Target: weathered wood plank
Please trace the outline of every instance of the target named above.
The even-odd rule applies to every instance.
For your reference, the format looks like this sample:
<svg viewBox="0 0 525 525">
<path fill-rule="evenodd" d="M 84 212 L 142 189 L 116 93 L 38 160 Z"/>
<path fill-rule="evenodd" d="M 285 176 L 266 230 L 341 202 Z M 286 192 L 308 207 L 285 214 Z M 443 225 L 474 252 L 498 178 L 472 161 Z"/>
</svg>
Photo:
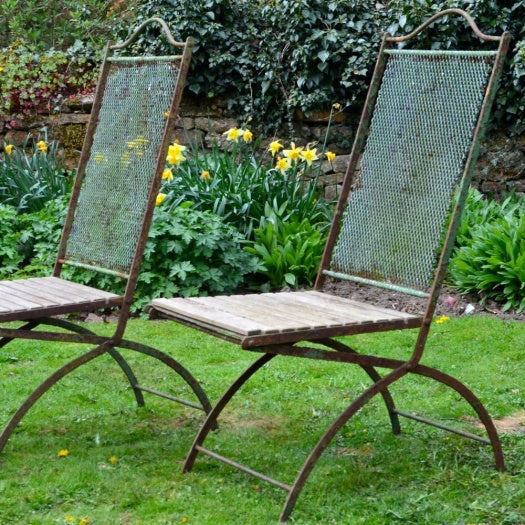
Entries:
<svg viewBox="0 0 525 525">
<path fill-rule="evenodd" d="M 271 330 L 271 327 L 267 326 L 256 320 L 248 319 L 243 316 L 222 311 L 212 304 L 207 304 L 196 301 L 197 298 L 191 298 L 183 299 L 179 298 L 167 299 L 154 299 L 151 304 L 156 309 L 169 316 L 175 317 L 179 314 L 187 318 L 202 322 L 211 327 L 216 326 L 241 335 L 254 335 Z"/>
<path fill-rule="evenodd" d="M 15 281 L 8 281 L 0 284 L 0 290 L 10 290 L 10 296 L 31 301 L 43 307 L 58 305 L 68 304 L 72 302 L 72 297 L 67 298 L 60 297 L 48 292 L 47 288 L 41 284 L 29 283 L 19 280 Z"/>
<path fill-rule="evenodd" d="M 232 315 L 240 313 L 245 317 L 251 319 L 256 319 L 263 324 L 274 331 L 297 330 L 297 322 L 284 316 L 278 312 L 274 312 L 266 307 L 258 306 L 253 299 L 249 299 L 250 295 L 242 296 L 219 296 L 207 298 L 195 298 L 195 300 L 205 304 L 208 300 L 212 300 L 214 307 Z"/>
</svg>

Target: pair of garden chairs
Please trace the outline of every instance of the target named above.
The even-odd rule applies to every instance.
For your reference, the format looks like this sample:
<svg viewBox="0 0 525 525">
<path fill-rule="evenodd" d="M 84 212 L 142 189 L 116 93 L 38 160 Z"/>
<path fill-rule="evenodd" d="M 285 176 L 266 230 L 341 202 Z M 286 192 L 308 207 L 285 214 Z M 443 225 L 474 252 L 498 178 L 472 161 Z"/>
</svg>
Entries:
<svg viewBox="0 0 525 525">
<path fill-rule="evenodd" d="M 14 428 L 36 400 L 67 373 L 107 352 L 122 367 L 140 405 L 143 390 L 197 407 L 208 413 L 184 463 L 184 471 L 191 470 L 199 452 L 282 488 L 288 494 L 279 519 L 286 522 L 317 460 L 345 424 L 373 397 L 382 395 L 394 434 L 400 433 L 400 415 L 491 446 L 497 469 L 504 470 L 502 450 L 494 424 L 480 400 L 460 380 L 420 363 L 484 130 L 509 41 L 507 32 L 500 37 L 482 34 L 470 16 L 459 9 L 449 9 L 435 15 L 405 37 L 384 35 L 314 290 L 214 297 L 154 299 L 151 308 L 158 314 L 239 345 L 243 349 L 262 354 L 229 386 L 213 408 L 194 377 L 170 356 L 149 346 L 123 339 L 141 259 L 159 185 L 171 129 L 174 123 L 191 54 L 191 42 L 175 43 L 164 23 L 158 19 L 172 45 L 184 48 L 181 57 L 126 57 L 109 53 L 104 61 L 94 106 L 54 272 L 52 277 L 0 283 L 0 321 L 20 321 L 22 326 L 0 328 L 1 347 L 17 338 L 85 343 L 94 347 L 50 376 L 22 404 L 0 436 L 0 448 L 4 446 Z M 281 482 L 203 446 L 206 437 L 231 399 L 253 374 L 278 355 L 360 365 L 373 383 L 347 405 L 316 443 L 292 483 Z M 448 386 L 470 405 L 487 433 L 484 437 L 397 408 L 389 387 L 411 373 Z M 117 348 L 138 351 L 163 361 L 188 382 L 199 402 L 183 401 L 141 385 Z M 424 315 L 404 313 L 328 294 L 322 288 L 327 279 L 355 281 L 363 286 L 383 287 L 426 299 Z M 480 41 L 498 48 L 486 50 L 419 50 L 405 46 L 439 18 L 454 15 L 463 17 Z M 359 353 L 337 336 L 416 328 L 414 351 L 405 359 Z M 77 284 L 59 277 L 64 263 L 121 276 L 128 281 L 123 297 Z M 70 322 L 50 316 L 97 309 L 118 305 L 121 314 L 114 335 L 100 337 Z M 66 332 L 35 331 L 40 323 L 63 328 Z M 129 46 L 146 23 L 123 45 L 108 48 L 115 53 Z M 139 156 L 127 143 L 141 144 Z M 391 370 L 382 376 L 376 368 Z"/>
</svg>

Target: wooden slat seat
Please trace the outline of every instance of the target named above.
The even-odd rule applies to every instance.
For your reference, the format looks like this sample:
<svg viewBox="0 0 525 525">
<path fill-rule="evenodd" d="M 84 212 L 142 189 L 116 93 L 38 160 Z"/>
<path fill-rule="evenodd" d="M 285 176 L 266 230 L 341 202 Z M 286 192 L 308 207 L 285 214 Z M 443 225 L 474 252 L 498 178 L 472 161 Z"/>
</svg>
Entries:
<svg viewBox="0 0 525 525">
<path fill-rule="evenodd" d="M 312 339 L 354 334 L 370 330 L 373 324 L 373 331 L 421 327 L 422 317 L 392 310 L 313 290 L 314 291 L 288 292 L 209 297 L 158 299 L 152 301 L 152 308 L 171 319 L 227 337 L 247 348 L 269 344 L 293 342 L 302 339 Z"/>
<path fill-rule="evenodd" d="M 122 296 L 56 277 L 42 277 L 19 280 L 0 281 L 0 322 L 31 319 L 56 315 L 76 311 L 91 311 L 121 304 Z"/>
</svg>

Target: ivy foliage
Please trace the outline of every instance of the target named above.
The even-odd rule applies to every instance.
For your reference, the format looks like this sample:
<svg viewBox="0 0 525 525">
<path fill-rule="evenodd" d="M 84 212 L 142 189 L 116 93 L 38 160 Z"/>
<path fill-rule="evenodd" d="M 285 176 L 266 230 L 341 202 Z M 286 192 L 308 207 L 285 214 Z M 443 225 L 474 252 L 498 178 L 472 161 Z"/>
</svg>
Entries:
<svg viewBox="0 0 525 525">
<path fill-rule="evenodd" d="M 223 96 L 230 108 L 265 125 L 267 132 L 283 123 L 298 108 L 306 112 L 329 106 L 336 101 L 348 107 L 364 97 L 378 50 L 381 32 L 387 29 L 392 33 L 405 34 L 438 11 L 451 7 L 459 7 L 471 13 L 483 31 L 490 34 L 499 34 L 508 29 L 513 37 L 509 60 L 499 93 L 495 115 L 498 124 L 520 133 L 525 130 L 525 1 L 465 0 L 454 2 L 450 0 L 394 0 L 385 5 L 374 0 L 269 0 L 143 0 L 136 11 L 136 22 L 140 23 L 149 17 L 160 16 L 166 20 L 177 38 L 195 37 L 196 45 L 187 87 L 195 93 L 210 97 Z M 458 43 L 467 46 L 479 42 L 466 27 L 462 17 L 450 17 L 446 24 L 436 23 L 429 34 L 434 47 L 450 47 Z M 158 29 L 152 26 L 137 42 L 137 50 L 169 51 L 158 37 Z M 133 29 L 121 26 L 120 35 L 124 39 Z"/>
</svg>

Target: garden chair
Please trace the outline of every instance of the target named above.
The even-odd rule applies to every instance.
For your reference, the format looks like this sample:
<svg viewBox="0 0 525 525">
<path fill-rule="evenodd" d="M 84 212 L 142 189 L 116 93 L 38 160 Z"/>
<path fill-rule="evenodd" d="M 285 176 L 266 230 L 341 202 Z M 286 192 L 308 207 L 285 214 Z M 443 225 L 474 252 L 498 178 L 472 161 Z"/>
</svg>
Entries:
<svg viewBox="0 0 525 525">
<path fill-rule="evenodd" d="M 183 470 L 190 471 L 199 452 L 277 486 L 288 494 L 279 520 L 287 521 L 306 481 L 318 459 L 338 432 L 369 400 L 381 394 L 387 409 L 394 434 L 400 433 L 400 416 L 431 425 L 491 446 L 497 469 L 504 470 L 504 461 L 497 432 L 484 406 L 464 384 L 449 375 L 420 363 L 478 151 L 479 142 L 486 124 L 509 40 L 507 32 L 500 37 L 483 35 L 468 14 L 458 9 L 448 9 L 434 16 L 406 36 L 395 37 L 384 35 L 314 290 L 217 297 L 158 299 L 152 301 L 153 312 L 238 344 L 243 349 L 263 354 L 234 381 L 208 415 L 189 452 Z M 204 447 L 204 440 L 221 412 L 235 394 L 255 372 L 277 355 L 357 364 L 371 377 L 373 384 L 356 397 L 333 422 L 315 445 L 292 484 L 279 481 Z M 426 377 L 450 388 L 472 406 L 486 432 L 486 437 L 400 410 L 394 403 L 389 387 L 409 374 Z M 413 50 L 405 46 L 441 16 L 462 15 L 480 41 L 499 44 L 497 50 Z M 327 278 L 354 281 L 363 286 L 375 286 L 426 298 L 426 307 L 423 316 L 400 312 L 332 295 L 322 290 Z M 333 337 L 410 328 L 418 329 L 413 353 L 404 360 L 385 356 L 359 354 L 346 343 Z M 381 377 L 375 367 L 391 369 Z"/>
<path fill-rule="evenodd" d="M 41 396 L 59 380 L 82 365 L 105 353 L 111 355 L 122 369 L 129 381 L 139 405 L 144 405 L 143 390 L 206 411 L 212 409 L 206 395 L 191 374 L 170 356 L 146 345 L 123 339 L 164 166 L 171 132 L 175 123 L 194 44 L 189 37 L 185 43 L 175 41 L 163 19 L 153 18 L 144 22 L 124 44 L 108 46 L 103 61 L 91 115 L 52 276 L 0 282 L 0 344 L 2 348 L 15 339 L 25 339 L 89 344 L 93 348 L 75 358 L 54 373 L 35 389 L 16 411 L 0 436 L 0 451 L 21 419 Z M 164 363 L 183 378 L 193 390 L 199 402 L 186 401 L 139 384 L 134 372 L 117 348 L 129 349 L 152 357 Z M 160 24 L 168 41 L 180 54 L 169 56 L 126 56 L 121 52 L 131 45 L 146 26 L 153 23 Z M 123 278 L 126 284 L 124 294 L 120 295 L 73 282 L 60 276 L 64 264 Z M 57 316 L 93 311 L 118 306 L 119 316 L 114 333 L 109 336 L 99 336 L 84 327 Z M 43 331 L 34 330 L 42 324 L 61 330 Z M 14 321 L 18 324 L 4 324 Z"/>
</svg>

